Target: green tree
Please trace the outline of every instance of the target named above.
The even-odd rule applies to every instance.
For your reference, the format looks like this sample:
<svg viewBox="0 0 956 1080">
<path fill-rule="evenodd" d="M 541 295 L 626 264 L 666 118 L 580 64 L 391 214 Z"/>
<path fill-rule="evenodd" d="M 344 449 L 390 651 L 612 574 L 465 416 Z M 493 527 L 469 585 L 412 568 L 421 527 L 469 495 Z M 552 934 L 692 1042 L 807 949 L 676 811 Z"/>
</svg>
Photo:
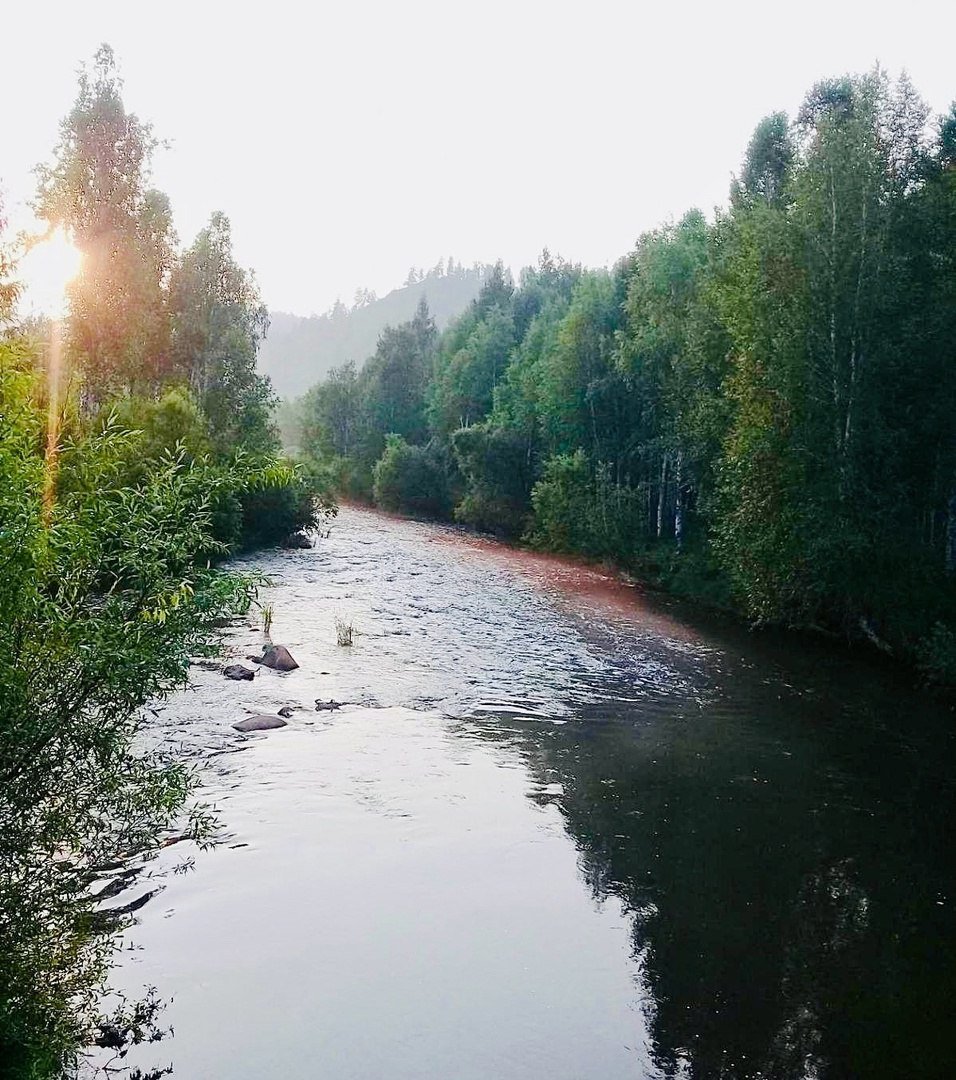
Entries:
<svg viewBox="0 0 956 1080">
<path fill-rule="evenodd" d="M 453 434 L 451 444 L 457 468 L 464 481 L 464 492 L 454 511 L 455 519 L 468 525 L 514 538 L 520 537 L 526 528 L 530 494 L 535 477 L 534 463 L 528 453 L 526 442 L 520 431 L 487 422 L 460 429 Z"/>
<path fill-rule="evenodd" d="M 761 200 L 773 205 L 779 204 L 785 199 L 795 163 L 796 151 L 787 113 L 777 112 L 765 118 L 759 123 L 748 146 L 740 179 L 732 186 L 732 200 Z"/>
<path fill-rule="evenodd" d="M 385 434 L 396 433 L 414 444 L 428 440 L 425 412 L 425 387 L 432 366 L 437 334 L 434 321 L 430 316 L 426 300 L 422 298 L 412 319 L 396 327 L 386 327 L 379 339 L 375 354 L 365 364 L 362 374 L 368 427 L 373 443 L 367 449 L 376 459 L 382 451 Z"/>
<path fill-rule="evenodd" d="M 354 362 L 348 362 L 340 367 L 332 369 L 324 381 L 315 385 L 305 396 L 302 402 L 301 443 L 304 452 L 317 460 L 330 457 L 347 458 L 357 453 L 364 417 L 362 396 L 358 374 Z"/>
<path fill-rule="evenodd" d="M 196 461 L 211 452 L 208 423 L 193 395 L 185 386 L 170 386 L 158 397 L 127 397 L 111 401 L 104 408 L 102 415 L 104 426 L 116 426 L 139 433 L 136 460 L 130 463 L 141 478 L 174 448 L 182 448 L 190 461 Z"/>
<path fill-rule="evenodd" d="M 449 511 L 440 463 L 429 448 L 410 445 L 398 434 L 389 434 L 386 439 L 385 451 L 375 465 L 373 493 L 376 503 L 386 509 L 430 516 L 441 516 Z"/>
<path fill-rule="evenodd" d="M 172 262 L 174 235 L 167 197 L 148 187 L 150 161 L 157 144 L 150 127 L 126 110 L 121 95 L 122 85 L 111 48 L 104 44 L 96 53 L 92 72 L 81 69 L 77 101 L 63 122 L 52 165 L 39 167 L 38 215 L 53 227 L 65 225 L 84 258 L 84 272 L 71 286 L 69 337 L 72 358 L 85 377 L 84 394 L 89 403 L 100 401 L 112 391 L 143 391 L 169 372 L 169 336 L 165 284 Z"/>
<path fill-rule="evenodd" d="M 690 211 L 678 224 L 642 236 L 625 270 L 627 292 L 624 307 L 626 324 L 618 335 L 618 365 L 626 376 L 635 404 L 632 416 L 631 452 L 627 465 L 633 482 L 642 484 L 646 493 L 646 531 L 658 539 L 672 535 L 681 546 L 689 517 L 706 506 L 713 489 L 713 471 L 726 425 L 720 398 L 728 343 L 710 300 L 715 245 L 713 232 L 699 211 Z"/>
<path fill-rule="evenodd" d="M 170 305 L 172 313 L 172 348 L 175 371 L 187 381 L 210 424 L 214 447 L 220 453 L 227 454 L 239 445 L 255 453 L 272 453 L 278 448 L 278 439 L 270 418 L 276 400 L 268 380 L 256 372 L 256 351 L 268 327 L 268 315 L 252 276 L 237 264 L 233 255 L 230 222 L 222 213 L 215 213 L 173 269 L 170 284 Z"/>
<path fill-rule="evenodd" d="M 429 398 L 429 419 L 432 431 L 447 437 L 456 429 L 479 421 L 491 411 L 496 388 L 508 365 L 510 354 L 516 342 L 514 321 L 511 308 L 514 292 L 510 278 L 499 261 L 490 273 L 469 310 L 448 333 L 436 358 Z"/>
</svg>

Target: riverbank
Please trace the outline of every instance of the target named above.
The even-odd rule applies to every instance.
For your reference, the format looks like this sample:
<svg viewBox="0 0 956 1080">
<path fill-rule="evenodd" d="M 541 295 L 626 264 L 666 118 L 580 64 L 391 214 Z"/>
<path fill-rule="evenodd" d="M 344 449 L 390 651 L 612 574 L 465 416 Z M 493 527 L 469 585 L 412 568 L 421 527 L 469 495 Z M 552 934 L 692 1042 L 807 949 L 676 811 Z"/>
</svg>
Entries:
<svg viewBox="0 0 956 1080">
<path fill-rule="evenodd" d="M 394 520 L 438 525 L 462 537 L 466 542 L 472 539 L 509 547 L 517 552 L 547 556 L 574 566 L 595 570 L 614 577 L 629 587 L 657 594 L 685 605 L 685 614 L 692 618 L 696 613 L 711 619 L 727 620 L 738 628 L 784 641 L 792 640 L 806 645 L 815 641 L 824 643 L 840 655 L 881 668 L 887 667 L 902 674 L 923 690 L 956 704 L 956 682 L 951 681 L 948 641 L 935 661 L 926 651 L 894 649 L 863 621 L 843 632 L 818 624 L 795 625 L 752 621 L 732 598 L 716 567 L 706 566 L 702 557 L 694 553 L 679 554 L 672 546 L 640 555 L 626 563 L 607 558 L 592 559 L 578 553 L 541 550 L 521 540 L 486 532 L 446 519 L 406 514 L 377 507 L 374 502 L 338 495 L 339 504 Z"/>
</svg>

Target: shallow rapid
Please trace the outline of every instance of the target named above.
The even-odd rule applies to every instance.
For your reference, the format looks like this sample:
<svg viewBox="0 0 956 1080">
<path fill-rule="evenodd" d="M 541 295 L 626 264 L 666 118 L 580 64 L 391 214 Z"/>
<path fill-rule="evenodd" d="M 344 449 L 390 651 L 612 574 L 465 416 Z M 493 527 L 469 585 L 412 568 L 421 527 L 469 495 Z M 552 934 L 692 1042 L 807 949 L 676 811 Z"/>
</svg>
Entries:
<svg viewBox="0 0 956 1080">
<path fill-rule="evenodd" d="M 175 1034 L 131 1053 L 128 1064 L 172 1067 L 180 1080 L 606 1080 L 651 1077 L 940 1077 L 956 1075 L 956 922 L 954 713 L 913 690 L 904 676 L 826 645 L 760 635 L 628 586 L 602 571 L 513 550 L 447 529 L 346 508 L 313 550 L 271 553 L 239 562 L 268 575 L 273 639 L 287 645 L 302 666 L 286 675 L 262 669 L 251 684 L 196 667 L 192 685 L 154 710 L 146 735 L 202 768 L 203 796 L 220 810 L 221 841 L 209 851 L 179 841 L 142 866 L 109 905 L 137 907 L 118 956 L 112 985 L 134 997 L 151 985 L 169 1002 L 161 1021 Z M 292 707 L 287 728 L 248 735 L 231 730 L 234 720 Z M 262 636 L 252 615 L 229 634 L 236 659 L 258 652 Z M 336 616 L 354 624 L 354 645 L 336 645 Z"/>
</svg>

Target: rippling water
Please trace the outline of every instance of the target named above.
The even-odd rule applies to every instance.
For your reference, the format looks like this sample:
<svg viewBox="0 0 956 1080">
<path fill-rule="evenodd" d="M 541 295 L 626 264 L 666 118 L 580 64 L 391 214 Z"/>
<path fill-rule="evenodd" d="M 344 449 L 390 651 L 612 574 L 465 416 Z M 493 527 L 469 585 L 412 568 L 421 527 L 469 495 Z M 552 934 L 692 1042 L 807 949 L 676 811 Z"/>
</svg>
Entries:
<svg viewBox="0 0 956 1080">
<path fill-rule="evenodd" d="M 274 606 L 273 639 L 290 647 L 302 668 L 285 676 L 264 669 L 248 684 L 197 668 L 193 686 L 158 709 L 148 736 L 204 763 L 205 796 L 220 809 L 224 841 L 210 852 L 172 843 L 110 904 L 145 902 L 125 936 L 113 985 L 134 994 L 157 986 L 175 1036 L 130 1056 L 141 1066 L 171 1064 L 180 1080 L 380 1080 L 606 1080 L 621 1077 L 949 1077 L 955 1075 L 954 715 L 911 691 L 900 677 L 831 649 L 747 634 L 732 624 L 694 615 L 597 571 L 511 550 L 448 530 L 345 508 L 328 538 L 311 551 L 275 553 L 245 561 L 271 577 L 262 600 Z M 229 726 L 248 712 L 273 712 L 286 704 L 295 710 L 286 729 L 243 736 Z M 230 644 L 237 658 L 255 652 L 262 639 L 251 624 L 235 628 Z M 334 617 L 351 618 L 357 632 L 351 649 L 336 646 Z M 315 700 L 344 703 L 337 711 L 315 712 Z"/>
</svg>

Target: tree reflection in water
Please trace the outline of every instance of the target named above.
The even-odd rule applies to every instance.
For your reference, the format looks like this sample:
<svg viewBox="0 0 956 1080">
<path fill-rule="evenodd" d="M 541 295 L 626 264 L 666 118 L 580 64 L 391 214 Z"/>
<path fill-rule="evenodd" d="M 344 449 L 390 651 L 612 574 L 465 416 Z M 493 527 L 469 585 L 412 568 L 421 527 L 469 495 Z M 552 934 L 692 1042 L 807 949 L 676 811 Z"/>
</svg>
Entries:
<svg viewBox="0 0 956 1080">
<path fill-rule="evenodd" d="M 956 1074 L 956 1044 L 950 1011 L 956 988 L 952 903 L 953 743 L 950 713 L 897 689 L 883 672 L 837 669 L 838 657 L 822 672 L 814 652 L 803 658 L 802 691 L 788 692 L 792 683 L 751 675 L 749 664 L 721 676 L 721 692 L 702 696 L 699 715 L 682 715 L 662 704 L 607 699 L 573 708 L 577 718 L 557 729 L 512 722 L 480 726 L 480 735 L 519 747 L 536 781 L 530 797 L 557 806 L 580 854 L 579 867 L 596 900 L 616 895 L 632 915 L 634 951 L 650 1002 L 648 1022 L 655 1063 L 664 1077 L 946 1077 Z M 922 706 L 917 735 L 907 716 L 914 703 Z"/>
</svg>

